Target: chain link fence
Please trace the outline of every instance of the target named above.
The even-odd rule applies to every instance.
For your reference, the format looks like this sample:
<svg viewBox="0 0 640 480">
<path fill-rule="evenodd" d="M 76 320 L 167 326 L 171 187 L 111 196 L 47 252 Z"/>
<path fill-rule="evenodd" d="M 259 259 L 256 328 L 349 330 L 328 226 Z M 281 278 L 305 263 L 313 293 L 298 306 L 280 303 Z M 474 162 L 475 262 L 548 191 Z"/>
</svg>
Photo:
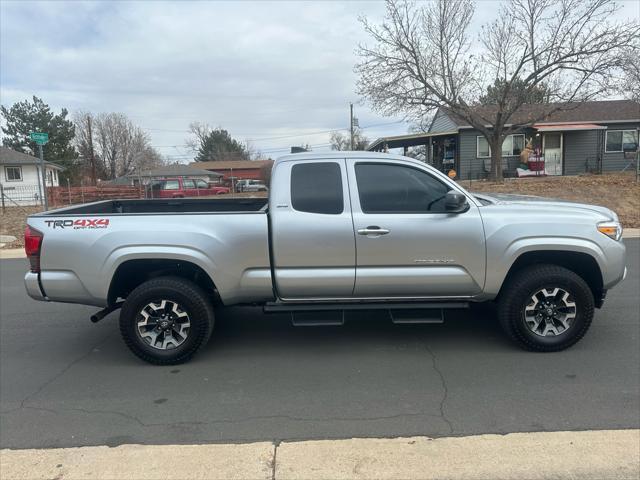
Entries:
<svg viewBox="0 0 640 480">
<path fill-rule="evenodd" d="M 0 184 L 0 193 L 3 211 L 6 207 L 19 206 L 36 206 L 42 204 L 42 195 L 40 189 L 37 185 L 6 185 Z"/>
</svg>

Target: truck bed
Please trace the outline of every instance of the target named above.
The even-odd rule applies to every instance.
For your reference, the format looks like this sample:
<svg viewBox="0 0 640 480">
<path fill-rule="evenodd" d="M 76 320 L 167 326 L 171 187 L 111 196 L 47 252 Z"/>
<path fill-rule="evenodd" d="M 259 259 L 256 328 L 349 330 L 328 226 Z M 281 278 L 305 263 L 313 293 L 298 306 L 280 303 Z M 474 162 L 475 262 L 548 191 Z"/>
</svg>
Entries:
<svg viewBox="0 0 640 480">
<path fill-rule="evenodd" d="M 109 200 L 68 207 L 40 213 L 32 216 L 61 215 L 77 215 L 100 214 L 104 215 L 121 214 L 210 213 L 253 213 L 267 210 L 268 198 L 244 198 L 222 198 L 152 199 L 128 200 Z"/>
</svg>

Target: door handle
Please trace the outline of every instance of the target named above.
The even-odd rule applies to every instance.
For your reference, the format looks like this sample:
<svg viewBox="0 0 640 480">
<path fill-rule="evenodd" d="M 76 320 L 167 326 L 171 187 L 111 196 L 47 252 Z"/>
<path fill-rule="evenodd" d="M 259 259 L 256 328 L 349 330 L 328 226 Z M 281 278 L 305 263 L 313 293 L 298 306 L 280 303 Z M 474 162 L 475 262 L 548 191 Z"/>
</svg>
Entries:
<svg viewBox="0 0 640 480">
<path fill-rule="evenodd" d="M 368 226 L 368 227 L 361 229 L 357 230 L 358 235 L 376 236 L 385 235 L 391 232 L 389 231 L 391 230 L 381 228 L 377 226 Z"/>
</svg>

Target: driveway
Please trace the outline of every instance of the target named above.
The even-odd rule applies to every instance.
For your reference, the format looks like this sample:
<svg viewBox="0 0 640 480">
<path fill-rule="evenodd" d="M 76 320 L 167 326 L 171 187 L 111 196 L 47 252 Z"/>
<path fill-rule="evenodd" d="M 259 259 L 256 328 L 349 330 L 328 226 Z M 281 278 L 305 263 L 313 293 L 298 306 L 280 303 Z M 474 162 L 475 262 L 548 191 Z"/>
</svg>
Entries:
<svg viewBox="0 0 640 480">
<path fill-rule="evenodd" d="M 213 340 L 191 363 L 173 367 L 154 367 L 141 362 L 128 352 L 118 334 L 116 313 L 96 325 L 88 321 L 95 308 L 34 302 L 25 295 L 21 282 L 27 260 L 0 260 L 0 448 L 56 447 L 134 443 L 167 444 L 366 437 L 443 436 L 509 432 L 640 428 L 640 324 L 639 293 L 640 240 L 626 240 L 629 251 L 629 275 L 626 281 L 611 292 L 603 310 L 598 310 L 591 330 L 581 342 L 568 351 L 551 354 L 524 353 L 505 339 L 487 307 L 448 314 L 444 325 L 393 325 L 380 314 L 352 314 L 344 327 L 292 328 L 284 316 L 265 316 L 256 308 L 232 308 L 219 312 Z"/>
</svg>

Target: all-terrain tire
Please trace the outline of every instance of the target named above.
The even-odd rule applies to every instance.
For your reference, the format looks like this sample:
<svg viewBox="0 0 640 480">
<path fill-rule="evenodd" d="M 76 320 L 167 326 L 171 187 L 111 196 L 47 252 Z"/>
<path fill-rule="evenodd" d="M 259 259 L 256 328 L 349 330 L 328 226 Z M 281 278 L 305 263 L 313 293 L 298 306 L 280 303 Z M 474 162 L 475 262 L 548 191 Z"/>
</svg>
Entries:
<svg viewBox="0 0 640 480">
<path fill-rule="evenodd" d="M 137 356 L 144 361 L 158 365 L 171 365 L 187 362 L 204 345 L 208 342 L 212 332 L 214 323 L 214 313 L 211 301 L 202 289 L 192 282 L 183 278 L 167 276 L 155 278 L 142 283 L 129 294 L 122 308 L 119 322 L 121 334 L 128 348 Z M 142 318 L 142 310 L 151 303 L 158 304 L 163 300 L 178 305 L 181 313 L 186 311 L 190 325 L 186 338 L 181 344 L 172 348 L 164 349 L 156 348 L 143 339 L 138 329 L 138 323 Z"/>
<path fill-rule="evenodd" d="M 508 336 L 523 348 L 531 351 L 550 352 L 563 350 L 575 344 L 585 335 L 591 324 L 594 313 L 594 299 L 592 291 L 584 280 L 577 274 L 560 266 L 549 264 L 538 264 L 523 269 L 509 278 L 498 299 L 498 318 L 501 325 Z M 534 333 L 525 320 L 525 309 L 530 303 L 533 295 L 542 289 L 547 289 L 551 290 L 559 288 L 569 293 L 575 304 L 575 317 L 567 329 L 558 334 L 546 336 Z"/>
</svg>

